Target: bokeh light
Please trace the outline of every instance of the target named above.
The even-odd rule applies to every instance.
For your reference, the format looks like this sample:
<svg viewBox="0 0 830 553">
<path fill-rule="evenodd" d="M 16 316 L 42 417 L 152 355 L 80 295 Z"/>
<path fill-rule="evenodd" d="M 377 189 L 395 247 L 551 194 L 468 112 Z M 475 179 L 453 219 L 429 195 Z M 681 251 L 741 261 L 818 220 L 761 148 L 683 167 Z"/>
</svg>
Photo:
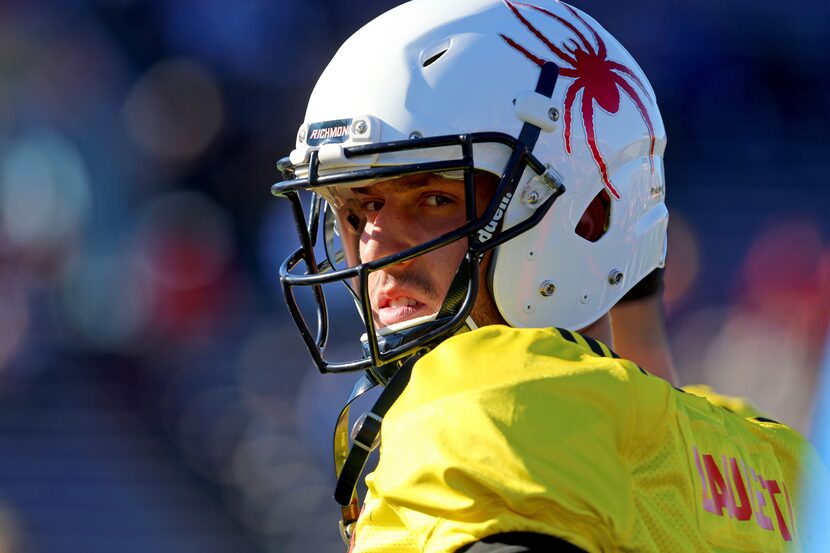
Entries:
<svg viewBox="0 0 830 553">
<path fill-rule="evenodd" d="M 153 292 L 152 325 L 155 332 L 163 334 L 169 339 L 196 338 L 212 330 L 226 301 L 234 292 L 234 286 L 228 271 L 233 249 L 230 224 L 223 209 L 205 195 L 195 192 L 173 192 L 156 198 L 144 208 L 138 216 L 132 244 L 139 264 L 139 273 Z"/>
<path fill-rule="evenodd" d="M 788 327 L 790 333 L 804 337 L 818 356 L 828 329 L 830 306 L 830 286 L 822 266 L 826 259 L 824 242 L 819 224 L 807 217 L 787 217 L 780 221 L 769 224 L 758 234 L 746 255 L 738 281 L 735 286 L 739 301 L 760 318 L 775 320 Z"/>
<path fill-rule="evenodd" d="M 115 250 L 87 250 L 70 262 L 63 274 L 58 293 L 59 309 L 69 328 L 78 340 L 96 349 L 117 351 L 123 348 L 129 352 L 143 339 L 148 328 L 154 298 L 152 289 L 138 270 L 138 260 L 127 251 Z"/>
<path fill-rule="evenodd" d="M 223 102 L 220 88 L 213 77 L 194 62 L 183 59 L 172 59 L 163 61 L 149 69 L 135 84 L 124 105 L 124 119 L 129 135 L 142 150 L 152 156 L 171 161 L 187 161 L 198 156 L 210 145 L 222 127 L 224 116 Z"/>
<path fill-rule="evenodd" d="M 229 264 L 232 254 L 231 228 L 226 214 L 216 202 L 197 192 L 175 192 L 159 196 L 144 208 L 137 219 L 136 240 L 143 264 L 151 278 L 163 286 L 180 289 L 204 286 L 218 279 Z"/>
<path fill-rule="evenodd" d="M 711 384 L 713 388 L 727 394 L 750 396 L 762 411 L 804 432 L 808 432 L 811 413 L 809 403 L 802 402 L 802 398 L 809 396 L 814 384 L 814 371 L 809 362 L 809 349 L 804 337 L 790 331 L 777 321 L 758 317 L 756 313 L 738 311 L 730 313 L 714 338 L 702 348 L 700 362 L 700 380 Z"/>
<path fill-rule="evenodd" d="M 89 177 L 84 163 L 78 151 L 71 143 L 55 133 L 47 131 L 30 131 L 11 143 L 0 161 L 0 223 L 4 235 L 13 247 L 39 252 L 44 250 L 56 252 L 69 248 L 79 233 L 90 208 Z"/>
</svg>

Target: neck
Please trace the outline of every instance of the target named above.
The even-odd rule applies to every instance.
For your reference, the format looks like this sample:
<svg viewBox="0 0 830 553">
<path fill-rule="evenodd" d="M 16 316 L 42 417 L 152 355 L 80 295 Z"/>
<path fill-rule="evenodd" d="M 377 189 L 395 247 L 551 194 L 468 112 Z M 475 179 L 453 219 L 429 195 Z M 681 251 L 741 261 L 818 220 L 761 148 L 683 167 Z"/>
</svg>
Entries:
<svg viewBox="0 0 830 553">
<path fill-rule="evenodd" d="M 605 344 L 610 348 L 613 348 L 612 328 L 610 318 L 607 313 L 595 322 L 581 330 L 580 331 L 581 334 L 588 336 Z"/>
</svg>

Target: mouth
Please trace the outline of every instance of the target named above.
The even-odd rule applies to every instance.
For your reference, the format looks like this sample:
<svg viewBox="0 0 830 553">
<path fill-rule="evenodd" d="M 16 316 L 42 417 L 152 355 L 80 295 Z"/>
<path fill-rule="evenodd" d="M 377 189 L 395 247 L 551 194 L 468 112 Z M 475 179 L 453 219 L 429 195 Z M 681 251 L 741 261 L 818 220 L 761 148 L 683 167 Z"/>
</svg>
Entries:
<svg viewBox="0 0 830 553">
<path fill-rule="evenodd" d="M 381 298 L 378 304 L 377 313 L 378 323 L 382 326 L 387 326 L 395 324 L 428 314 L 428 306 L 415 298 L 407 296 L 400 296 L 393 298 Z"/>
</svg>

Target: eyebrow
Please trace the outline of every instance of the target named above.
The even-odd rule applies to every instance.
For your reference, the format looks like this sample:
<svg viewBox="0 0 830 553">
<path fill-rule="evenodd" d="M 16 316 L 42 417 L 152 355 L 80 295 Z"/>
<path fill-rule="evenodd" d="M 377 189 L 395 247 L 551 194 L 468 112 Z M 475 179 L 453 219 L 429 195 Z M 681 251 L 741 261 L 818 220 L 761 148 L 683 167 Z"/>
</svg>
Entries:
<svg viewBox="0 0 830 553">
<path fill-rule="evenodd" d="M 438 185 L 432 179 L 422 178 L 418 175 L 413 176 L 413 177 L 388 181 L 393 191 L 398 192 L 428 187 Z M 352 188 L 351 191 L 357 195 L 368 195 L 372 193 L 370 189 L 374 184 L 368 186 Z"/>
</svg>

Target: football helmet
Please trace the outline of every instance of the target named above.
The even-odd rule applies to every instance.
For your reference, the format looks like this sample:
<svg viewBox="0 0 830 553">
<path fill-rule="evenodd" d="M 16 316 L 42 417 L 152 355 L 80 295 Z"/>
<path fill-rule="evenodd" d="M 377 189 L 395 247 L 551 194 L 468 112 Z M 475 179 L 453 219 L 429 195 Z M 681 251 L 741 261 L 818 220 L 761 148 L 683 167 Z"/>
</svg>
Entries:
<svg viewBox="0 0 830 553">
<path fill-rule="evenodd" d="M 667 140 L 652 87 L 630 54 L 591 17 L 563 2 L 535 0 L 531 3 L 503 0 L 414 0 L 379 16 L 347 40 L 324 71 L 312 93 L 293 151 L 277 164 L 285 179 L 271 188 L 274 194 L 291 200 L 301 246 L 279 268 L 288 306 L 320 371 L 369 370 L 378 381 L 385 382 L 401 360 L 475 324 L 469 317 L 480 286 L 487 286 L 504 321 L 515 327 L 561 327 L 578 331 L 600 318 L 638 281 L 665 262 L 667 215 L 662 157 Z M 342 237 L 344 221 L 338 219 L 339 208 L 353 187 L 414 173 L 435 172 L 463 180 L 467 197 L 473 197 L 477 172 L 496 174 L 500 183 L 482 216 L 467 200 L 467 223 L 449 234 L 371 262 L 362 262 Z M 467 251 L 439 313 L 379 330 L 373 321 L 367 288 L 369 275 L 458 240 L 467 241 Z M 339 281 L 350 287 L 365 327 L 363 359 L 333 363 L 323 354 L 329 328 L 324 285 Z M 316 329 L 299 308 L 295 288 L 309 286 L 316 300 Z M 485 253 L 493 251 L 485 282 L 479 282 L 479 268 Z M 311 207 L 306 211 L 304 197 L 308 195 Z"/>
</svg>

